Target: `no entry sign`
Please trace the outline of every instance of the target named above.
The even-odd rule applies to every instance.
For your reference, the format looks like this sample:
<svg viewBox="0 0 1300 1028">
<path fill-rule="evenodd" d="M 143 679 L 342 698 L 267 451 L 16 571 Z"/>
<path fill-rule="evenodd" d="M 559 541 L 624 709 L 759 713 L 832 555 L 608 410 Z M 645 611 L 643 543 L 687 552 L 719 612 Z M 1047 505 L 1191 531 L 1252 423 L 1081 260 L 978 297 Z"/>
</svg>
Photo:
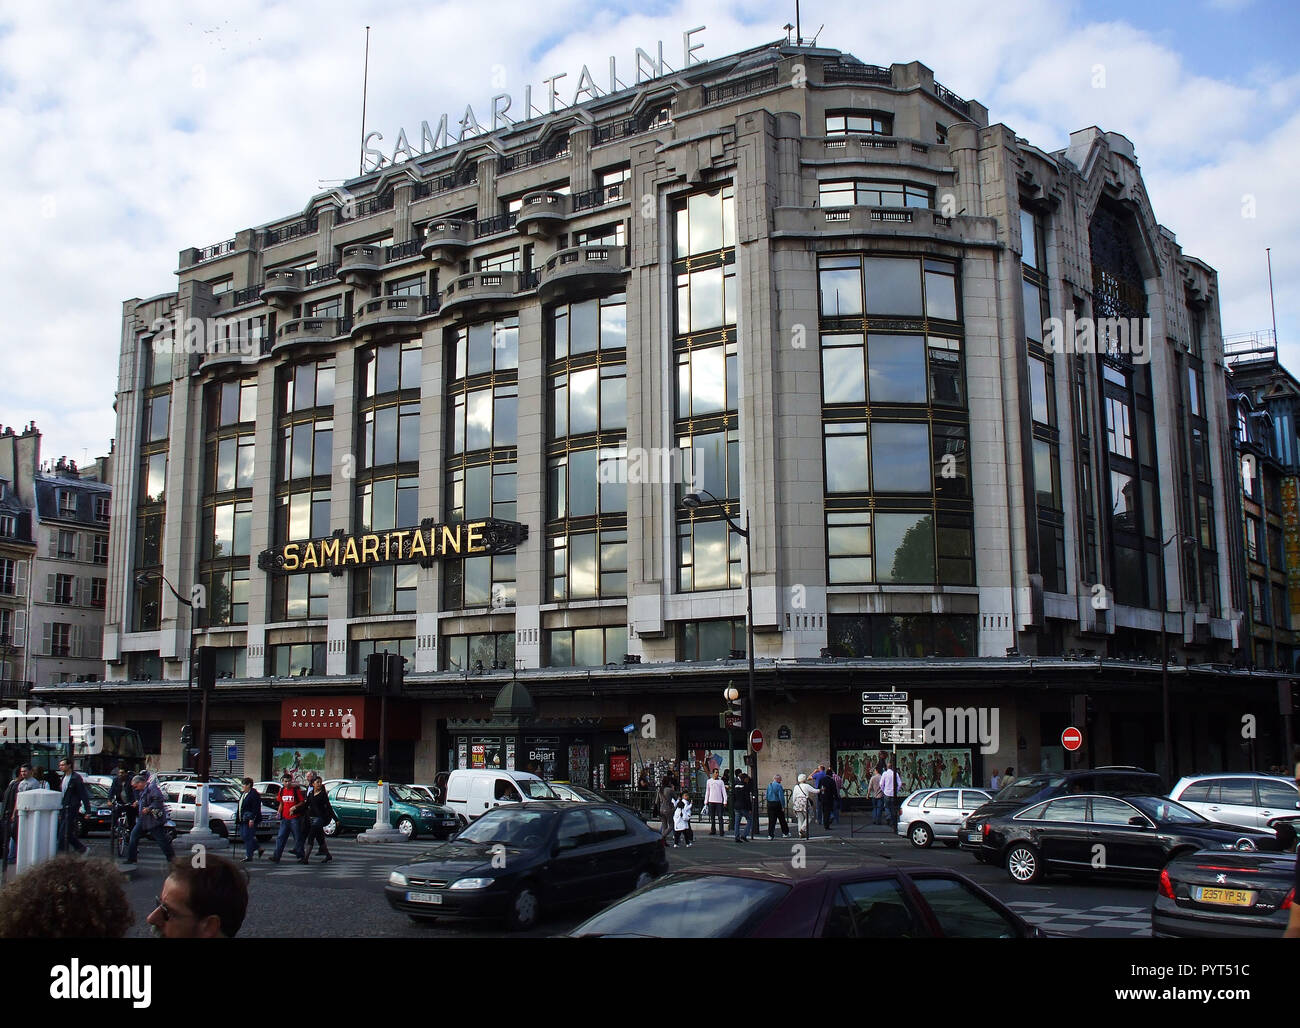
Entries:
<svg viewBox="0 0 1300 1028">
<path fill-rule="evenodd" d="M 756 753 L 762 750 L 764 743 L 764 737 L 760 730 L 756 729 L 751 732 L 749 739 L 751 750 Z"/>
<path fill-rule="evenodd" d="M 1076 751 L 1082 746 L 1082 733 L 1077 727 L 1069 727 L 1062 732 L 1061 741 L 1064 748 L 1068 751 Z"/>
</svg>

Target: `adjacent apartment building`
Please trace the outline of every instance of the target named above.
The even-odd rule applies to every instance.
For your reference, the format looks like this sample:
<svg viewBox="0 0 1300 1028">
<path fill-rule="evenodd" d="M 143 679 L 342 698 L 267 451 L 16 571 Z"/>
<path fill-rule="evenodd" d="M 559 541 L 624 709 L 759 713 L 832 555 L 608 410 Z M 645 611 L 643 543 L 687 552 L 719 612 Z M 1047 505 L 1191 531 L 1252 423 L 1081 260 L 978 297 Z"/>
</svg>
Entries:
<svg viewBox="0 0 1300 1028">
<path fill-rule="evenodd" d="M 176 291 L 124 303 L 105 644 L 110 720 L 154 727 L 166 763 L 180 763 L 180 726 L 199 709 L 188 685 L 190 643 L 215 647 L 219 679 L 207 706 L 214 767 L 266 775 L 285 753 L 314 751 L 331 775 L 362 776 L 377 745 L 377 715 L 362 691 L 365 657 L 386 650 L 407 657 L 406 688 L 389 751 L 392 776 L 422 782 L 454 766 L 535 766 L 555 777 L 617 785 L 641 762 L 730 762 L 722 691 L 747 686 L 747 587 L 751 587 L 757 723 L 768 738 L 762 765 L 789 773 L 829 760 L 853 777 L 888 743 L 861 693 L 906 689 L 914 737 L 897 752 L 913 781 L 986 780 L 991 769 L 1128 762 L 1178 772 L 1271 762 L 1284 747 L 1275 681 L 1230 667 L 1245 639 L 1230 583 L 1235 453 L 1223 375 L 1217 275 L 1157 220 L 1129 139 L 1091 126 L 1049 153 L 942 86 L 924 64 L 867 65 L 841 50 L 779 43 L 645 77 L 553 112 L 379 167 L 274 222 L 180 254 Z M 1067 757 L 1061 731 L 1082 728 L 1083 749 Z M 71 684 L 49 692 L 70 703 L 86 697 Z M 1175 743 L 1173 768 L 1165 762 L 1165 716 Z M 1258 736 L 1242 738 L 1243 715 L 1256 714 Z"/>
</svg>

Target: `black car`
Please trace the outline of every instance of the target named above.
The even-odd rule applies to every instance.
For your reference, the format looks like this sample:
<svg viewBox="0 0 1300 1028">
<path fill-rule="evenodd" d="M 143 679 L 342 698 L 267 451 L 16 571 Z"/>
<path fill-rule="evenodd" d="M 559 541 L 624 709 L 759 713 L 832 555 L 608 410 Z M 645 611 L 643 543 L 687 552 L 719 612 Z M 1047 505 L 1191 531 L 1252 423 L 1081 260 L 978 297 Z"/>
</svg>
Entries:
<svg viewBox="0 0 1300 1028">
<path fill-rule="evenodd" d="M 1004 865 L 1013 881 L 1028 884 L 1052 872 L 1122 876 L 1156 875 L 1170 859 L 1199 850 L 1278 850 L 1274 833 L 1219 824 L 1163 796 L 1135 796 L 1069 795 L 1033 804 L 1014 813 L 983 819 L 977 832 L 962 831 L 963 843 L 978 833 L 984 861 Z"/>
<path fill-rule="evenodd" d="M 619 901 L 572 930 L 571 937 L 730 938 L 1037 938 L 1045 934 L 957 871 L 925 867 L 901 867 L 888 863 L 844 869 L 792 869 L 788 862 L 771 861 L 754 866 L 705 866 L 674 873 Z"/>
<path fill-rule="evenodd" d="M 384 892 L 391 906 L 419 922 L 440 918 L 505 918 L 512 929 L 530 929 L 540 918 L 542 910 L 565 905 L 605 901 L 646 885 L 669 870 L 662 836 L 644 825 L 633 813 L 617 805 L 549 800 L 495 807 L 450 841 L 434 848 L 392 872 Z"/>
<path fill-rule="evenodd" d="M 958 840 L 960 848 L 974 853 L 978 859 L 984 860 L 988 853 L 974 836 L 987 819 L 1005 815 L 1037 802 L 1064 795 L 1097 794 L 1116 796 L 1135 795 L 1164 795 L 1167 791 L 1159 775 L 1138 768 L 1126 767 L 1104 767 L 1093 769 L 1035 773 L 1018 780 L 1000 790 L 990 801 L 975 809 L 959 829 Z"/>
<path fill-rule="evenodd" d="M 1223 938 L 1280 938 L 1287 927 L 1295 892 L 1296 860 L 1294 853 L 1202 851 L 1179 856 L 1161 871 L 1157 894 L 1152 909 L 1152 930 L 1155 937 Z"/>
<path fill-rule="evenodd" d="M 95 782 L 87 782 L 86 786 L 91 798 L 93 811 L 88 814 L 82 807 L 78 812 L 76 824 L 76 834 L 82 838 L 93 832 L 107 832 L 111 830 L 113 809 L 107 789 Z"/>
</svg>

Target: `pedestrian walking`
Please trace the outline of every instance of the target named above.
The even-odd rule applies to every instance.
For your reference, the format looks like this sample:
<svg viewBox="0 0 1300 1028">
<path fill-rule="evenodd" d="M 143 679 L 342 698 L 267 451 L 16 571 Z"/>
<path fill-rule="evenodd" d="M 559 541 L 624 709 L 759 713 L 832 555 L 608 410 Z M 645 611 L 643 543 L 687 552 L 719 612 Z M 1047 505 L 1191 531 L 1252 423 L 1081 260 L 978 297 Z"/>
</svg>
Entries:
<svg viewBox="0 0 1300 1028">
<path fill-rule="evenodd" d="M 274 852 L 270 860 L 279 863 L 290 833 L 294 838 L 293 852 L 300 862 L 306 863 L 306 858 L 303 846 L 303 822 L 300 815 L 305 812 L 305 796 L 302 789 L 293 783 L 292 776 L 286 771 L 281 778 L 281 786 L 276 798 L 281 820 Z"/>
<path fill-rule="evenodd" d="M 798 834 L 801 839 L 809 839 L 810 812 L 815 804 L 816 791 L 809 782 L 806 774 L 800 773 L 797 780 L 797 784 L 793 794 L 793 804 L 797 820 Z"/>
<path fill-rule="evenodd" d="M 818 823 L 822 823 L 824 817 L 822 807 L 823 794 L 821 784 L 826 774 L 826 765 L 821 763 L 811 776 L 810 781 L 813 786 L 817 791 L 814 820 Z"/>
<path fill-rule="evenodd" d="M 316 777 L 313 781 L 313 790 L 307 799 L 307 807 L 310 824 L 309 842 L 315 841 L 322 855 L 321 863 L 333 860 L 325 840 L 324 827 L 336 818 L 323 782 L 320 778 Z"/>
<path fill-rule="evenodd" d="M 995 769 L 990 778 L 990 792 L 996 794 L 1000 787 L 1000 776 L 999 771 Z"/>
<path fill-rule="evenodd" d="M 1005 788 L 1015 783 L 1014 767 L 1008 766 L 999 782 L 1000 788 Z"/>
<path fill-rule="evenodd" d="M 260 793 L 256 790 L 252 778 L 245 777 L 242 781 L 243 791 L 240 799 L 237 817 L 246 852 L 243 862 L 251 862 L 255 848 L 259 858 L 264 854 L 264 850 L 257 843 L 257 829 L 262 819 L 262 805 Z"/>
<path fill-rule="evenodd" d="M 690 793 L 684 790 L 675 805 L 673 818 L 674 838 L 673 845 L 676 849 L 684 834 L 686 847 L 690 847 L 693 843 L 693 832 L 690 821 L 692 812 L 692 805 Z"/>
<path fill-rule="evenodd" d="M 727 802 L 727 789 L 721 775 L 720 770 L 715 768 L 711 778 L 707 781 L 704 796 L 710 820 L 710 835 L 726 835 L 725 811 Z"/>
<path fill-rule="evenodd" d="M 302 848 L 305 857 L 309 862 L 313 851 L 313 840 L 310 825 L 309 818 L 305 817 L 302 823 L 302 828 L 304 844 Z M 304 798 L 309 801 L 314 789 L 314 783 L 320 777 L 315 771 L 308 771 L 305 777 Z"/>
<path fill-rule="evenodd" d="M 661 818 L 661 837 L 666 844 L 668 836 L 672 830 L 676 802 L 677 798 L 672 786 L 670 778 L 666 776 L 662 779 L 658 795 L 659 810 Z"/>
<path fill-rule="evenodd" d="M 788 838 L 790 834 L 784 808 L 784 789 L 781 775 L 776 774 L 766 790 L 767 811 L 769 823 L 769 840 L 774 839 L 776 822 L 780 822 L 783 837 Z"/>
<path fill-rule="evenodd" d="M 830 773 L 835 785 L 835 797 L 833 807 L 833 823 L 839 823 L 844 793 L 844 780 L 841 774 L 837 771 L 831 771 Z"/>
<path fill-rule="evenodd" d="M 885 824 L 892 827 L 896 824 L 898 817 L 898 799 L 902 784 L 902 779 L 892 762 L 881 776 L 881 786 L 884 802 L 884 809 L 886 817 Z"/>
<path fill-rule="evenodd" d="M 10 863 L 16 862 L 17 821 L 16 804 L 18 792 L 23 791 L 23 784 L 30 779 L 31 771 L 30 765 L 24 764 L 17 769 L 14 779 L 7 785 L 0 810 L 4 830 L 5 860 Z"/>
<path fill-rule="evenodd" d="M 830 772 L 822 775 L 820 785 L 822 820 L 823 827 L 828 833 L 832 828 L 834 812 L 838 794 L 834 776 Z"/>
<path fill-rule="evenodd" d="M 737 776 L 737 783 L 733 791 L 735 835 L 736 843 L 747 841 L 747 833 L 751 838 L 754 833 L 752 806 L 753 798 L 748 774 L 740 771 Z"/>
<path fill-rule="evenodd" d="M 868 797 L 872 805 L 873 813 L 873 825 L 881 825 L 884 814 L 884 798 L 881 786 L 882 778 L 882 773 L 874 768 L 868 784 Z"/>
<path fill-rule="evenodd" d="M 93 813 L 94 809 L 89 791 L 80 775 L 76 773 L 70 760 L 63 758 L 59 760 L 59 771 L 62 777 L 61 786 L 62 798 L 58 821 L 58 839 L 57 848 L 61 853 L 70 847 L 83 855 L 89 850 L 77 835 L 77 818 L 79 810 L 83 808 L 88 815 Z"/>
<path fill-rule="evenodd" d="M 168 861 L 174 859 L 175 854 L 167 832 L 167 823 L 171 818 L 161 791 L 155 782 L 147 780 L 143 775 L 136 775 L 132 780 L 132 788 L 135 794 L 134 806 L 137 812 L 137 821 L 130 834 L 124 863 L 130 865 L 137 863 L 138 847 L 140 836 L 147 835 L 157 843 Z"/>
</svg>

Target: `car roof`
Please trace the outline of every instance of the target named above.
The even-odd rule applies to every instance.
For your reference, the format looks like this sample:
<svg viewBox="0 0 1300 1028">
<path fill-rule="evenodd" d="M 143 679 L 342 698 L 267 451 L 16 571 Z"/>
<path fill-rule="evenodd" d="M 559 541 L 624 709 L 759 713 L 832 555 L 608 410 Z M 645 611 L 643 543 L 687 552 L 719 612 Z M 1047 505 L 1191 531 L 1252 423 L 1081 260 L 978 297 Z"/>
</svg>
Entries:
<svg viewBox="0 0 1300 1028">
<path fill-rule="evenodd" d="M 1270 781 L 1278 781 L 1292 783 L 1293 779 L 1286 775 L 1270 774 L 1258 772 L 1221 772 L 1217 773 L 1209 773 L 1191 776 L 1185 776 L 1179 780 L 1178 784 L 1191 783 L 1215 779 L 1258 779 Z"/>
<path fill-rule="evenodd" d="M 572 801 L 544 799 L 518 803 L 502 803 L 492 809 L 499 810 L 526 810 L 532 812 L 541 810 L 562 811 L 568 811 L 576 809 Z M 630 808 L 617 803 L 609 802 L 598 803 L 590 802 L 582 805 L 585 810 L 594 807 L 603 807 L 611 809 L 620 809 L 626 813 Z"/>
<path fill-rule="evenodd" d="M 788 861 L 774 860 L 762 860 L 742 865 L 720 864 L 695 865 L 673 870 L 674 875 L 741 877 L 795 885 L 815 880 L 820 881 L 844 882 L 860 879 L 864 874 L 887 876 L 899 871 L 909 874 L 938 874 L 950 877 L 967 877 L 959 869 L 923 863 L 910 863 L 894 860 L 884 854 L 868 854 L 852 867 L 813 862 L 801 868 L 793 868 Z"/>
</svg>

